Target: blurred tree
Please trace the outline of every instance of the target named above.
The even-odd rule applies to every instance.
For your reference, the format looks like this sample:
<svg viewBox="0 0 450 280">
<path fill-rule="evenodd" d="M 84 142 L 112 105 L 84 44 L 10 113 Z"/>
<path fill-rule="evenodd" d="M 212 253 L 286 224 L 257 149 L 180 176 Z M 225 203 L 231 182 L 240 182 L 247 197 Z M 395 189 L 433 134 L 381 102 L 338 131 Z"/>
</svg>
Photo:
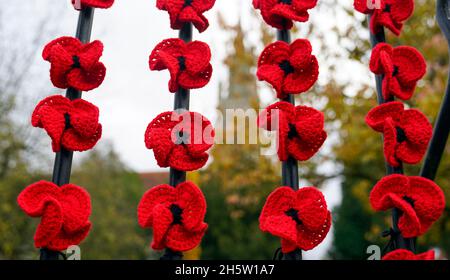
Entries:
<svg viewBox="0 0 450 280">
<path fill-rule="evenodd" d="M 122 163 L 117 154 L 111 147 L 102 149 L 97 148 L 89 153 L 84 159 L 74 170 L 71 181 L 73 183 L 85 187 L 90 194 L 92 203 L 92 214 L 90 219 L 93 225 L 92 229 L 88 237 L 81 245 L 83 259 L 144 259 L 153 257 L 149 247 L 150 238 L 147 232 L 141 229 L 137 223 L 136 208 L 145 189 L 142 181 L 138 174 L 130 170 Z"/>
</svg>

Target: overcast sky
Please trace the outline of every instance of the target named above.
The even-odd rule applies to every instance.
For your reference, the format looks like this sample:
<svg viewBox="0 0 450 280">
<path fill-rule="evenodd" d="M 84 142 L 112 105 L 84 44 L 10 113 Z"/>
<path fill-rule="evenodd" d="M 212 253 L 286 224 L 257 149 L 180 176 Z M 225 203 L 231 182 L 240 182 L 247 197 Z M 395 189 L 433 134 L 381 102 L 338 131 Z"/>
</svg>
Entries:
<svg viewBox="0 0 450 280">
<path fill-rule="evenodd" d="M 168 91 L 167 84 L 169 77 L 167 71 L 151 72 L 148 66 L 148 58 L 153 47 L 163 39 L 177 37 L 178 31 L 170 30 L 168 14 L 155 8 L 155 0 L 116 0 L 114 6 L 107 10 L 96 10 L 92 35 L 92 40 L 101 40 L 105 47 L 104 54 L 101 60 L 107 67 L 107 74 L 104 82 L 99 88 L 84 94 L 83 98 L 97 105 L 100 110 L 100 120 L 103 126 L 103 137 L 98 146 L 111 142 L 126 164 L 135 170 L 140 171 L 160 170 L 156 164 L 152 152 L 145 148 L 143 139 L 146 126 L 159 113 L 172 110 L 174 95 Z M 226 79 L 227 72 L 222 62 L 227 52 L 230 35 L 219 28 L 217 18 L 219 10 L 229 24 L 236 24 L 240 18 L 245 30 L 249 31 L 246 41 L 259 45 L 259 33 L 250 31 L 259 29 L 260 17 L 251 17 L 251 0 L 217 0 L 214 8 L 206 14 L 210 22 L 210 28 L 200 35 L 195 29 L 194 39 L 203 41 L 209 44 L 212 51 L 213 77 L 210 83 L 202 89 L 193 91 L 191 98 L 191 110 L 200 112 L 212 121 L 215 121 L 215 110 L 218 98 L 218 83 Z M 0 20 L 9 33 L 10 41 L 1 43 L 8 44 L 20 43 L 32 37 L 33 33 L 25 30 L 35 30 L 36 21 L 46 14 L 51 19 L 49 31 L 43 30 L 42 46 L 50 40 L 60 36 L 73 36 L 76 26 L 78 13 L 71 8 L 68 0 L 32 0 L 22 1 L 0 0 Z M 32 109 L 36 101 L 46 96 L 64 92 L 53 87 L 48 76 L 49 65 L 40 56 L 40 51 L 36 55 L 30 74 L 30 82 L 23 90 L 22 96 Z M 331 30 L 337 20 L 342 24 L 351 24 L 352 20 L 343 11 L 335 18 L 330 15 L 332 7 L 324 7 L 320 3 L 330 0 L 321 0 L 318 8 L 311 10 L 311 20 L 323 30 Z M 349 63 L 339 63 L 341 75 L 335 78 L 345 83 L 351 80 L 365 79 L 357 75 L 347 75 L 350 71 L 354 73 L 362 66 Z M 340 202 L 339 182 L 335 181 L 324 188 L 324 193 L 331 208 Z M 324 243 L 311 252 L 306 253 L 306 258 L 320 258 L 326 251 L 332 239 L 331 233 Z M 312 40 L 313 50 L 319 50 L 321 44 L 337 44 L 337 37 L 330 32 L 326 42 Z M 326 83 L 327 65 L 332 62 L 323 61 L 318 54 L 320 69 L 319 83 Z M 260 92 L 262 100 L 267 101 L 273 98 L 274 94 L 266 89 Z M 24 123 L 29 122 L 31 111 L 21 113 L 19 117 Z M 23 31 L 18 34 L 14 24 L 20 25 Z M 36 86 L 48 90 L 36 92 Z M 77 153 L 75 162 L 80 159 Z M 50 148 L 50 141 L 47 137 L 48 144 Z"/>
</svg>

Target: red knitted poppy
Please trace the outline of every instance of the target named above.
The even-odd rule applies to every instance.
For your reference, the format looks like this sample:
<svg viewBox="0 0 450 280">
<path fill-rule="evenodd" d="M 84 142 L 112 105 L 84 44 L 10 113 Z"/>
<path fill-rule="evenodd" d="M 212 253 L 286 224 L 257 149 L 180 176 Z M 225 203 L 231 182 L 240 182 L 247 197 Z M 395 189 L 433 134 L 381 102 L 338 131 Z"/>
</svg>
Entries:
<svg viewBox="0 0 450 280">
<path fill-rule="evenodd" d="M 311 88 L 318 78 L 319 70 L 318 62 L 315 56 L 311 55 L 312 49 L 310 42 L 305 39 L 298 39 L 289 45 L 287 42 L 278 41 L 267 46 L 259 57 L 257 75 L 259 80 L 263 80 L 271 84 L 276 91 L 279 99 L 285 98 L 289 94 L 297 94 L 302 93 Z"/>
<path fill-rule="evenodd" d="M 263 18 L 267 24 L 279 29 L 291 29 L 293 26 L 293 21 L 304 22 L 308 21 L 309 17 L 308 10 L 313 8 L 317 5 L 317 0 L 253 0 L 253 5 L 255 9 L 259 9 Z"/>
<path fill-rule="evenodd" d="M 209 46 L 205 43 L 198 41 L 187 43 L 182 40 L 177 38 L 167 39 L 158 44 L 152 52 L 149 59 L 150 69 L 159 71 L 168 69 L 170 73 L 171 78 L 169 82 L 169 88 L 170 92 L 176 92 L 181 87 L 185 89 L 191 89 L 202 88 L 210 81 L 213 69 L 211 63 L 210 65 L 211 54 Z"/>
<path fill-rule="evenodd" d="M 261 213 L 259 220 L 261 230 L 272 234 L 281 238 L 282 252 L 287 253 L 291 252 L 298 248 L 304 250 L 308 250 L 312 249 L 322 242 L 326 236 L 331 226 L 331 214 L 327 209 L 327 205 L 322 193 L 313 187 L 304 187 L 297 191 L 292 190 L 290 187 L 279 187 L 269 195 Z"/>
<path fill-rule="evenodd" d="M 212 147 L 214 140 L 215 133 L 210 121 L 200 114 L 193 112 L 184 112 L 180 113 L 174 112 L 164 112 L 156 117 L 149 125 L 145 133 L 145 143 L 147 148 L 153 150 L 157 162 L 160 167 L 171 167 L 181 171 L 191 171 L 199 169 L 205 165 L 209 157 L 206 151 Z"/>
<path fill-rule="evenodd" d="M 71 184 L 64 185 L 60 187 L 50 182 L 40 181 L 25 188 L 19 195 L 17 200 L 19 205 L 25 213 L 31 217 L 41 217 L 41 221 L 37 228 L 34 238 L 36 248 L 45 248 L 56 251 L 61 251 L 72 245 L 77 245 L 87 236 L 92 224 L 88 221 L 91 211 L 90 195 L 84 189 L 78 186 Z"/>
<path fill-rule="evenodd" d="M 408 250 L 403 249 L 399 249 L 391 252 L 385 255 L 382 259 L 383 260 L 433 260 L 435 259 L 435 255 L 434 250 L 431 250 L 417 255 L 412 252 Z"/>
<path fill-rule="evenodd" d="M 392 95 L 406 101 L 411 98 L 415 90 L 417 82 L 426 74 L 426 63 L 421 53 L 414 48 L 409 46 L 401 46 L 393 48 L 393 47 L 386 43 L 380 43 L 373 49 L 370 61 L 370 68 L 373 73 L 384 76 L 382 87 L 383 96 L 387 101 Z"/>
<path fill-rule="evenodd" d="M 160 185 L 152 188 L 145 193 L 138 206 L 138 222 L 142 228 L 153 228 L 153 237 L 152 248 L 156 250 L 161 250 L 165 248 L 169 248 L 175 251 L 188 251 L 198 246 L 207 228 L 204 218 L 206 213 L 206 201 L 202 192 L 196 185 L 190 182 L 185 182 L 174 187 L 167 185 Z"/>
<path fill-rule="evenodd" d="M 60 152 L 61 146 L 70 151 L 85 151 L 91 149 L 101 137 L 102 133 L 102 126 L 98 123 L 99 111 L 96 106 L 82 99 L 71 100 L 59 95 L 55 95 L 43 99 L 36 107 L 32 115 L 31 121 L 33 126 L 45 129 L 47 133 L 52 139 L 52 147 L 54 152 Z"/>
<path fill-rule="evenodd" d="M 103 44 L 99 41 L 95 41 L 90 43 L 84 44 L 77 39 L 72 37 L 62 37 L 52 41 L 46 45 L 43 51 L 43 58 L 51 63 L 50 74 L 51 80 L 55 87 L 64 89 L 70 87 L 83 91 L 88 91 L 96 88 L 101 85 L 105 77 L 106 69 L 104 65 L 99 60 L 102 55 L 103 49 Z"/>
<path fill-rule="evenodd" d="M 400 230 L 403 237 L 408 238 L 416 237 L 424 234 L 437 219 L 442 215 L 445 205 L 445 197 L 440 187 L 430 180 L 422 177 L 410 177 L 398 174 L 394 174 L 383 178 L 375 185 L 370 195 L 370 202 L 373 208 L 377 211 L 384 211 L 389 209 L 396 208 L 402 212 L 398 224 Z"/>
<path fill-rule="evenodd" d="M 324 117 L 322 112 L 318 111 L 313 108 L 305 106 L 299 106 L 295 107 L 290 103 L 282 101 L 271 105 L 264 110 L 258 117 L 258 123 L 259 127 L 272 131 L 277 131 L 278 135 L 278 156 L 281 161 L 286 161 L 290 155 L 297 160 L 304 161 L 315 155 L 327 138 L 327 134 L 324 130 Z"/>
<path fill-rule="evenodd" d="M 197 28 L 199 32 L 203 32 L 208 28 L 209 24 L 208 19 L 202 14 L 210 9 L 215 5 L 215 0 L 157 0 L 156 5 L 158 9 L 167 11 L 169 13 L 171 25 L 171 28 L 176 29 L 181 29 L 185 23 L 191 23 Z"/>
<path fill-rule="evenodd" d="M 400 35 L 403 26 L 403 22 L 407 20 L 413 14 L 414 8 L 414 1 L 412 0 L 365 0 L 355 0 L 354 5 L 355 9 L 360 12 L 366 14 L 371 14 L 370 26 L 371 32 L 375 34 L 379 32 L 382 27 L 385 27 L 392 31 L 396 36 Z M 376 2 L 380 4 L 377 8 Z M 371 5 L 367 5 L 371 3 Z"/>
<path fill-rule="evenodd" d="M 432 135 L 432 127 L 425 115 L 416 109 L 409 109 L 405 110 L 403 103 L 395 101 L 380 105 L 372 109 L 366 117 L 366 122 L 373 130 L 384 133 L 384 153 L 387 161 L 390 165 L 395 167 L 399 166 L 400 161 L 410 164 L 416 164 L 421 160 L 425 153 Z"/>
<path fill-rule="evenodd" d="M 80 6 L 88 6 L 96 8 L 102 8 L 104 9 L 109 8 L 113 5 L 114 1 L 115 0 L 71 0 L 73 5 L 80 4 L 82 5 Z"/>
</svg>

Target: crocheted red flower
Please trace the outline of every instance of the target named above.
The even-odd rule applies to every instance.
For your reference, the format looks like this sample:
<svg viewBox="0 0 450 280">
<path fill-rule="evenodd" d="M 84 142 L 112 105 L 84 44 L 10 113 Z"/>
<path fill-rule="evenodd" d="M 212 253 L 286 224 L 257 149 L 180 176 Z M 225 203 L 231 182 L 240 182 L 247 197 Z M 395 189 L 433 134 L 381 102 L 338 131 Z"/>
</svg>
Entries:
<svg viewBox="0 0 450 280">
<path fill-rule="evenodd" d="M 153 236 L 152 249 L 159 250 L 166 248 L 176 251 L 188 251 L 198 246 L 208 226 L 204 221 L 206 210 L 206 201 L 200 189 L 194 184 L 190 182 L 185 182 L 174 187 L 167 185 L 160 185 L 152 188 L 145 193 L 138 206 L 138 222 L 142 228 L 153 228 Z"/>
<path fill-rule="evenodd" d="M 313 187 L 304 187 L 297 191 L 292 190 L 290 187 L 279 187 L 269 195 L 261 213 L 259 220 L 261 230 L 272 234 L 281 238 L 282 252 L 287 253 L 291 252 L 298 248 L 304 250 L 308 250 L 312 249 L 322 242 L 326 236 L 331 226 L 331 214 L 327 209 L 327 205 L 322 193 Z"/>
<path fill-rule="evenodd" d="M 267 107 L 258 117 L 258 123 L 259 127 L 272 131 L 277 131 L 278 135 L 278 156 L 281 161 L 286 161 L 290 155 L 297 160 L 302 161 L 307 160 L 317 153 L 327 137 L 327 133 L 324 130 L 324 117 L 322 112 L 318 111 L 313 108 L 305 106 L 295 106 L 287 102 L 281 101 Z"/>
<path fill-rule="evenodd" d="M 70 151 L 85 151 L 91 149 L 98 141 L 101 137 L 102 133 L 102 126 L 98 123 L 99 111 L 96 106 L 82 99 L 71 100 L 59 95 L 44 98 L 36 107 L 32 115 L 31 121 L 33 126 L 45 129 L 52 140 L 52 147 L 54 152 L 60 152 L 61 146 Z"/>
<path fill-rule="evenodd" d="M 36 248 L 45 248 L 56 251 L 61 251 L 72 245 L 77 245 L 87 236 L 92 224 L 88 221 L 91 211 L 90 195 L 82 188 L 72 184 L 67 184 L 60 187 L 50 182 L 44 181 L 40 181 L 25 188 L 19 195 L 17 200 L 19 205 L 25 213 L 31 217 L 41 217 L 41 221 L 37 228 L 34 238 Z"/>
<path fill-rule="evenodd" d="M 371 32 L 375 34 L 379 32 L 382 27 L 385 27 L 392 31 L 397 37 L 401 32 L 403 26 L 403 22 L 407 20 L 413 13 L 414 9 L 414 0 L 354 0 L 354 6 L 356 10 L 362 13 L 371 15 L 370 22 L 370 26 Z M 378 2 L 379 6 L 376 6 Z"/>
<path fill-rule="evenodd" d="M 215 133 L 210 121 L 198 113 L 192 112 L 184 112 L 180 113 L 174 112 L 164 112 L 156 117 L 149 125 L 145 133 L 145 143 L 147 148 L 153 150 L 157 162 L 160 167 L 171 167 L 183 171 L 191 171 L 199 169 L 205 165 L 209 157 L 206 151 L 212 147 L 214 139 Z"/>
<path fill-rule="evenodd" d="M 410 99 L 415 90 L 417 82 L 426 74 L 426 64 L 425 60 L 419 51 L 412 47 L 406 46 L 401 46 L 394 48 L 386 43 L 380 43 L 373 49 L 370 61 L 370 69 L 373 73 L 384 76 L 382 87 L 383 95 L 385 100 L 389 100 L 393 96 L 405 100 Z"/>
<path fill-rule="evenodd" d="M 278 41 L 267 46 L 259 57 L 257 75 L 259 80 L 268 82 L 276 90 L 278 98 L 285 98 L 289 94 L 297 94 L 302 93 L 311 88 L 318 78 L 319 70 L 318 62 L 315 56 L 311 55 L 312 49 L 310 42 L 305 39 L 298 39 L 289 45 L 287 42 Z"/>
<path fill-rule="evenodd" d="M 430 227 L 441 215 L 445 206 L 445 198 L 443 193 L 439 186 L 432 181 L 422 177 L 410 177 L 398 174 L 394 174 L 383 178 L 375 185 L 370 195 L 370 202 L 373 208 L 377 211 L 384 211 L 389 209 L 396 208 L 402 212 L 398 224 L 400 230 L 403 237 L 408 238 L 416 237 L 425 233 Z"/>
<path fill-rule="evenodd" d="M 168 69 L 170 73 L 171 78 L 169 82 L 169 88 L 170 92 L 176 92 L 179 88 L 190 89 L 202 88 L 210 81 L 213 69 L 210 63 L 211 55 L 209 46 L 205 43 L 198 41 L 187 43 L 182 40 L 177 38 L 167 39 L 158 44 L 152 52 L 149 61 L 150 69 L 159 71 Z"/>
<path fill-rule="evenodd" d="M 382 259 L 383 260 L 433 260 L 435 259 L 435 255 L 434 250 L 431 250 L 417 255 L 412 252 L 408 250 L 403 249 L 399 249 L 391 252 L 385 255 Z"/>
<path fill-rule="evenodd" d="M 395 101 L 380 105 L 372 109 L 366 117 L 366 122 L 373 130 L 384 133 L 384 152 L 386 159 L 390 165 L 396 167 L 400 165 L 400 161 L 410 164 L 416 164 L 421 160 L 425 153 L 432 135 L 432 127 L 425 115 L 416 109 L 404 109 L 403 103 Z"/>
<path fill-rule="evenodd" d="M 207 19 L 203 14 L 205 12 L 211 9 L 215 5 L 215 0 L 157 0 L 156 5 L 158 9 L 167 11 L 169 13 L 171 25 L 171 28 L 176 29 L 181 29 L 185 23 L 191 23 L 197 28 L 199 32 L 203 32 L 209 27 L 209 23 Z"/>
<path fill-rule="evenodd" d="M 253 0 L 253 5 L 255 9 L 259 9 L 263 18 L 267 24 L 279 29 L 291 29 L 293 26 L 293 21 L 304 22 L 308 21 L 309 17 L 308 10 L 313 8 L 317 5 L 317 0 Z"/>
<path fill-rule="evenodd" d="M 114 1 L 115 0 L 72 0 L 72 3 L 76 9 L 78 9 L 84 6 L 88 6 L 96 8 L 102 8 L 104 9 L 109 8 L 113 5 Z"/>
<path fill-rule="evenodd" d="M 101 85 L 105 77 L 106 69 L 104 65 L 99 60 L 102 55 L 103 49 L 103 44 L 99 41 L 94 41 L 90 43 L 84 44 L 77 39 L 72 37 L 62 37 L 52 41 L 46 45 L 43 51 L 43 59 L 51 63 L 50 74 L 51 80 L 55 87 L 64 88 L 72 87 L 81 91 L 88 91 L 96 88 Z"/>
</svg>

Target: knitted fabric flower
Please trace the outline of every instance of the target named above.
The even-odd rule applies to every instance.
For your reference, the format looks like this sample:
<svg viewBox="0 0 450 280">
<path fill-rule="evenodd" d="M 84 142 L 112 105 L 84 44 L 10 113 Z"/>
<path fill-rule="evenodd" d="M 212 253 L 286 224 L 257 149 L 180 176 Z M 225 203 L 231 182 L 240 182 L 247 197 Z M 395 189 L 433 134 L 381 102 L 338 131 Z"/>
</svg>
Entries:
<svg viewBox="0 0 450 280">
<path fill-rule="evenodd" d="M 324 130 L 324 117 L 322 112 L 318 111 L 313 108 L 305 106 L 295 106 L 287 102 L 281 101 L 267 107 L 258 117 L 258 123 L 259 127 L 272 131 L 277 131 L 278 135 L 278 156 L 281 161 L 286 161 L 290 155 L 297 160 L 303 161 L 307 160 L 317 153 L 327 137 L 327 133 Z"/>
<path fill-rule="evenodd" d="M 435 255 L 434 250 L 431 250 L 417 255 L 412 252 L 408 250 L 403 249 L 399 249 L 391 252 L 385 255 L 382 259 L 383 260 L 433 260 L 435 259 Z"/>
<path fill-rule="evenodd" d="M 302 93 L 311 88 L 318 78 L 319 70 L 318 62 L 315 56 L 311 55 L 312 49 L 310 42 L 305 39 L 299 39 L 290 44 L 280 41 L 278 41 L 267 46 L 259 57 L 257 75 L 259 80 L 268 82 L 276 90 L 278 98 L 285 98 L 289 94 L 297 94 Z"/>
<path fill-rule="evenodd" d="M 445 198 L 443 193 L 439 186 L 432 181 L 422 177 L 410 177 L 398 174 L 394 174 L 383 178 L 373 188 L 370 195 L 370 202 L 373 208 L 377 211 L 383 211 L 394 208 L 399 209 L 402 213 L 398 222 L 398 226 L 403 237 L 408 238 L 416 237 L 425 233 L 430 227 L 441 215 L 445 206 Z"/>
<path fill-rule="evenodd" d="M 169 82 L 169 88 L 170 92 L 176 92 L 179 88 L 190 89 L 202 88 L 210 81 L 212 73 L 212 67 L 210 63 L 211 55 L 209 46 L 205 43 L 198 41 L 187 43 L 180 39 L 175 38 L 173 39 L 167 39 L 158 44 L 152 52 L 149 61 L 150 69 L 159 71 L 168 69 L 170 73 L 171 78 Z"/>
<path fill-rule="evenodd" d="M 102 55 L 103 49 L 103 44 L 99 41 L 95 41 L 90 43 L 84 44 L 77 39 L 72 37 L 62 37 L 52 41 L 46 45 L 43 51 L 43 59 L 51 63 L 50 74 L 51 80 L 55 87 L 64 88 L 72 87 L 81 91 L 88 91 L 96 88 L 101 85 L 105 77 L 106 69 L 104 65 L 99 60 Z"/>
<path fill-rule="evenodd" d="M 392 31 L 396 36 L 400 35 L 403 26 L 403 22 L 407 20 L 413 13 L 414 9 L 414 0 L 372 0 L 371 2 L 368 0 L 354 0 L 354 6 L 356 10 L 362 13 L 371 15 L 370 20 L 370 28 L 371 32 L 375 34 L 379 32 L 383 26 Z M 379 3 L 379 7 L 375 4 L 378 2 Z"/>
<path fill-rule="evenodd" d="M 114 1 L 115 0 L 72 0 L 72 4 L 78 9 L 84 6 L 87 6 L 97 8 L 102 8 L 104 9 L 109 8 L 113 5 Z"/>
<path fill-rule="evenodd" d="M 156 5 L 158 9 L 167 11 L 169 13 L 171 25 L 171 28 L 176 29 L 181 29 L 185 23 L 191 23 L 197 28 L 199 32 L 203 32 L 209 27 L 209 23 L 207 19 L 203 14 L 205 12 L 211 9 L 215 5 L 215 0 L 157 0 Z"/>
<path fill-rule="evenodd" d="M 387 162 L 392 166 L 396 167 L 400 165 L 400 161 L 410 164 L 416 164 L 421 160 L 425 153 L 432 135 L 432 127 L 425 115 L 418 110 L 414 109 L 404 109 L 403 103 L 395 101 L 377 106 L 370 111 L 366 117 L 366 122 L 373 130 L 384 133 L 384 152 Z"/>
<path fill-rule="evenodd" d="M 327 209 L 326 202 L 321 192 L 313 187 L 304 187 L 297 191 L 292 190 L 290 187 L 279 187 L 269 195 L 261 213 L 259 220 L 261 230 L 272 234 L 281 238 L 282 252 L 287 253 L 291 252 L 299 248 L 303 250 L 308 250 L 312 249 L 322 242 L 326 236 L 331 226 L 331 214 Z"/>
<path fill-rule="evenodd" d="M 31 121 L 33 126 L 45 129 L 52 140 L 52 147 L 54 152 L 60 152 L 61 146 L 70 151 L 85 151 L 91 149 L 101 137 L 102 133 L 102 126 L 98 123 L 99 111 L 96 106 L 82 99 L 71 100 L 59 95 L 44 98 L 36 107 L 32 115 Z"/>
<path fill-rule="evenodd" d="M 210 121 L 198 113 L 192 112 L 184 112 L 180 113 L 174 112 L 164 112 L 156 117 L 149 125 L 145 133 L 145 143 L 147 148 L 153 150 L 157 162 L 160 167 L 171 167 L 183 171 L 191 171 L 199 169 L 205 165 L 209 157 L 206 151 L 212 147 L 215 133 Z"/>
<path fill-rule="evenodd" d="M 138 206 L 138 222 L 142 228 L 153 228 L 153 236 L 152 249 L 159 250 L 166 248 L 176 251 L 188 251 L 198 246 L 207 228 L 204 218 L 206 213 L 206 201 L 200 189 L 194 184 L 190 182 L 185 182 L 174 187 L 167 185 L 160 185 L 152 188 L 145 193 Z"/>
<path fill-rule="evenodd" d="M 50 182 L 40 181 L 25 188 L 19 195 L 17 200 L 19 205 L 25 213 L 31 217 L 41 217 L 41 221 L 37 228 L 34 238 L 36 248 L 45 248 L 56 251 L 61 251 L 72 245 L 78 245 L 87 235 L 91 227 L 91 224 L 88 219 L 91 212 L 90 196 L 84 189 L 78 186 L 71 184 L 64 185 L 60 187 Z"/>
<path fill-rule="evenodd" d="M 414 92 L 418 81 L 426 74 L 426 64 L 425 60 L 419 51 L 412 47 L 406 46 L 393 47 L 386 43 L 380 43 L 373 49 L 370 61 L 370 70 L 377 75 L 384 75 L 382 86 L 383 95 L 385 100 L 389 100 L 393 96 L 405 100 L 410 99 Z"/>
<path fill-rule="evenodd" d="M 293 21 L 304 22 L 308 21 L 309 17 L 308 10 L 313 8 L 317 5 L 317 0 L 253 0 L 253 5 L 255 9 L 259 9 L 263 18 L 267 24 L 279 29 L 291 29 L 293 26 Z"/>
</svg>

